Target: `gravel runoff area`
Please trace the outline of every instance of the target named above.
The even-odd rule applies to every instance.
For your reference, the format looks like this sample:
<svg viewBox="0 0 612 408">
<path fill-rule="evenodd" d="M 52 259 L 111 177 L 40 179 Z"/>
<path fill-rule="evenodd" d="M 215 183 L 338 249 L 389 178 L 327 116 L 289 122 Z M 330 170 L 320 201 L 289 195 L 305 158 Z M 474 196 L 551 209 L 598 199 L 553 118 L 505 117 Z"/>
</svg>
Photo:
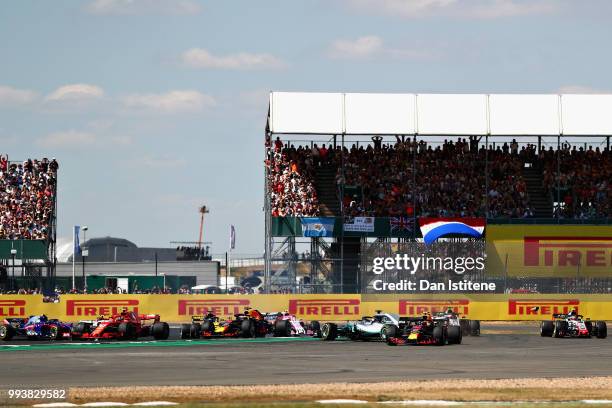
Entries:
<svg viewBox="0 0 612 408">
<path fill-rule="evenodd" d="M 157 400 L 162 397 L 164 401 L 225 402 L 306 402 L 324 399 L 355 399 L 371 401 L 426 400 L 476 401 L 572 401 L 589 399 L 594 400 L 612 400 L 612 377 L 553 378 L 532 378 L 485 380 L 461 380 L 457 379 L 445 380 L 408 381 L 373 383 L 300 384 L 286 385 L 218 386 L 125 387 L 73 388 L 69 389 L 69 401 L 76 403 L 95 401 L 114 401 L 119 399 L 123 402 L 150 401 L 152 396 Z"/>
</svg>

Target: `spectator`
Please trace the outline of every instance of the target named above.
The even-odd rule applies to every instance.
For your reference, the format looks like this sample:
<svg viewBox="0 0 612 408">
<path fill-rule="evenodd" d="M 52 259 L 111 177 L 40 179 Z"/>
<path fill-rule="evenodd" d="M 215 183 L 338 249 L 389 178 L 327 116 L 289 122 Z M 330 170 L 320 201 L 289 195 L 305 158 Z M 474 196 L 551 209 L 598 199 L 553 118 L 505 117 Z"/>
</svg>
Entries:
<svg viewBox="0 0 612 408">
<path fill-rule="evenodd" d="M 55 209 L 56 183 L 57 172 L 59 165 L 54 158 L 50 161 L 45 157 L 41 161 L 29 159 L 21 163 L 10 163 L 3 155 L 0 159 L 0 239 L 47 239 L 49 235 L 49 230 Z"/>
</svg>

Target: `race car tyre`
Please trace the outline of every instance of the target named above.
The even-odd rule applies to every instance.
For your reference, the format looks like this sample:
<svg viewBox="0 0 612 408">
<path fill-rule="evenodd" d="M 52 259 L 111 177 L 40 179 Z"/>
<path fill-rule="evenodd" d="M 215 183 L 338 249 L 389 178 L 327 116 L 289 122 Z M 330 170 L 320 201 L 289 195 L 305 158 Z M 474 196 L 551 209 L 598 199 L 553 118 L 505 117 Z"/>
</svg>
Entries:
<svg viewBox="0 0 612 408">
<path fill-rule="evenodd" d="M 256 333 L 255 332 L 255 324 L 250 319 L 246 319 L 241 322 L 241 333 L 242 337 L 247 338 L 251 338 L 255 337 Z"/>
<path fill-rule="evenodd" d="M 190 326 L 190 337 L 195 339 L 196 338 L 200 338 L 202 330 L 202 328 L 200 324 L 198 323 L 192 323 Z"/>
<path fill-rule="evenodd" d="M 461 344 L 462 340 L 462 334 L 461 327 L 459 326 L 449 326 L 447 329 L 447 333 L 448 343 L 451 344 Z"/>
<path fill-rule="evenodd" d="M 388 338 L 392 338 L 397 337 L 398 327 L 392 324 L 385 324 L 381 330 L 381 331 L 380 335 L 382 340 L 386 341 Z"/>
<path fill-rule="evenodd" d="M 593 328 L 593 322 L 589 320 L 588 320 L 584 322 L 589 334 L 589 336 L 591 336 L 595 335 Z"/>
<path fill-rule="evenodd" d="M 181 339 L 187 339 L 191 338 L 191 324 L 181 324 L 180 333 L 180 335 Z"/>
<path fill-rule="evenodd" d="M 607 326 L 605 321 L 598 321 L 595 323 L 596 331 L 596 337 L 602 339 L 606 338 L 607 336 Z"/>
<path fill-rule="evenodd" d="M 463 337 L 464 336 L 469 336 L 470 334 L 470 320 L 468 319 L 460 319 L 460 325 Z"/>
<path fill-rule="evenodd" d="M 212 320 L 204 320 L 201 325 L 201 332 L 207 332 L 205 333 L 213 334 L 215 330 L 214 323 Z"/>
<path fill-rule="evenodd" d="M 336 324 L 332 323 L 324 323 L 321 329 L 321 336 L 324 341 L 332 341 L 336 339 L 337 335 L 337 331 L 338 329 Z"/>
<path fill-rule="evenodd" d="M 321 338 L 321 326 L 319 321 L 312 321 L 310 324 L 310 330 L 312 331 L 313 335 L 313 337 Z"/>
<path fill-rule="evenodd" d="M 556 338 L 560 338 L 564 336 L 567 332 L 568 326 L 568 322 L 564 320 L 556 320 L 554 324 L 554 328 L 553 335 Z"/>
<path fill-rule="evenodd" d="M 469 323 L 469 334 L 472 336 L 480 336 L 480 321 L 478 320 L 470 320 Z"/>
<path fill-rule="evenodd" d="M 274 325 L 274 336 L 277 337 L 290 337 L 292 333 L 291 332 L 291 326 L 289 321 L 287 320 L 277 320 Z"/>
<path fill-rule="evenodd" d="M 157 322 L 152 325 L 151 331 L 153 336 L 155 340 L 167 340 L 169 336 L 170 329 L 168 323 L 164 322 Z"/>
<path fill-rule="evenodd" d="M 127 340 L 131 340 L 135 338 L 136 338 L 136 329 L 135 327 L 132 323 L 128 322 L 124 322 L 120 324 L 119 325 L 117 330 L 121 339 Z"/>
<path fill-rule="evenodd" d="M 1 324 L 0 325 L 0 340 L 7 341 L 12 339 L 15 333 L 15 331 L 13 327 L 9 325 Z"/>
<path fill-rule="evenodd" d="M 446 342 L 446 338 L 444 330 L 442 326 L 436 326 L 438 327 L 434 327 L 432 335 L 435 343 L 434 344 L 438 346 L 444 346 Z"/>
<path fill-rule="evenodd" d="M 56 326 L 50 326 L 49 329 L 49 337 L 51 340 L 55 340 L 59 339 L 60 335 L 60 331 L 58 327 Z"/>
<path fill-rule="evenodd" d="M 85 331 L 85 323 L 81 322 L 78 323 L 72 327 L 71 333 L 76 336 L 81 336 Z"/>
<path fill-rule="evenodd" d="M 540 335 L 543 337 L 552 337 L 554 330 L 554 325 L 553 321 L 542 321 L 540 327 Z"/>
</svg>

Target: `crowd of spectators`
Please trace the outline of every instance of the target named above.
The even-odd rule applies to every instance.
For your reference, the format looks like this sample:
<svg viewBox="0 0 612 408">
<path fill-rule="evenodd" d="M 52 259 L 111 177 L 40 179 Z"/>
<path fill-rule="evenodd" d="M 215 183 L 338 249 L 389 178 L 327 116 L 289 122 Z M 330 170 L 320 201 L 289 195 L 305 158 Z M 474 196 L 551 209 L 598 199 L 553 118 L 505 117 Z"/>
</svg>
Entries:
<svg viewBox="0 0 612 408">
<path fill-rule="evenodd" d="M 6 156 L 0 156 L 0 239 L 47 239 L 55 207 L 56 183 L 58 164 L 55 159 L 49 160 L 45 157 L 41 160 L 29 159 L 21 163 L 10 162 Z"/>
<path fill-rule="evenodd" d="M 272 212 L 272 216 L 319 216 L 315 175 L 319 167 L 325 167 L 335 172 L 335 179 L 342 207 L 346 216 L 407 216 L 452 217 L 487 216 L 491 218 L 528 218 L 536 215 L 523 174 L 525 166 L 535 166 L 542 170 L 542 187 L 552 203 L 560 196 L 560 205 L 554 210 L 557 217 L 593 219 L 612 215 L 612 152 L 608 149 L 565 145 L 558 151 L 552 148 L 539 150 L 532 144 L 520 146 L 516 140 L 507 143 L 485 146 L 479 137 L 462 138 L 437 144 L 397 137 L 395 143 L 383 144 L 381 137 L 374 137 L 371 144 L 354 144 L 349 147 L 314 144 L 310 147 L 285 145 L 278 139 L 268 142 L 270 154 L 267 161 Z"/>
<path fill-rule="evenodd" d="M 193 246 L 180 246 L 176 248 L 177 252 L 177 260 L 207 260 L 211 259 L 210 250 L 210 246 L 201 247 Z"/>
<path fill-rule="evenodd" d="M 315 184 L 315 174 L 318 166 L 334 169 L 338 191 L 345 191 L 340 200 L 346 216 L 406 216 L 457 217 L 480 216 L 515 218 L 532 217 L 535 211 L 530 203 L 526 184 L 522 174 L 523 165 L 536 157 L 536 149 L 534 145 L 523 146 L 520 150 L 517 141 L 487 148 L 475 137 L 453 141 L 447 140 L 438 145 L 397 137 L 395 144 L 383 144 L 381 137 L 375 137 L 372 144 L 347 147 L 314 144 L 311 148 L 284 144 L 278 138 L 269 148 L 272 159 L 268 159 L 272 216 L 299 215 L 313 216 L 318 214 Z M 288 192 L 294 191 L 295 186 L 312 193 L 304 196 L 313 198 L 306 212 L 302 195 L 295 202 Z M 294 179 L 290 179 L 293 167 L 297 174 Z M 289 183 L 284 181 L 289 176 Z"/>
<path fill-rule="evenodd" d="M 555 208 L 556 216 L 560 218 L 571 218 L 586 219 L 610 216 L 612 212 L 612 152 L 607 149 L 579 147 L 566 144 L 558 151 L 551 149 L 542 151 L 540 155 L 540 161 L 543 165 L 543 174 L 544 186 L 552 202 L 559 202 Z"/>
<path fill-rule="evenodd" d="M 314 181 L 314 166 L 319 164 L 321 153 L 316 145 L 311 149 L 300 146 L 296 150 L 293 146 L 285 148 L 278 138 L 270 148 L 266 163 L 269 170 L 268 183 L 273 216 L 316 216 L 320 213 Z"/>
</svg>

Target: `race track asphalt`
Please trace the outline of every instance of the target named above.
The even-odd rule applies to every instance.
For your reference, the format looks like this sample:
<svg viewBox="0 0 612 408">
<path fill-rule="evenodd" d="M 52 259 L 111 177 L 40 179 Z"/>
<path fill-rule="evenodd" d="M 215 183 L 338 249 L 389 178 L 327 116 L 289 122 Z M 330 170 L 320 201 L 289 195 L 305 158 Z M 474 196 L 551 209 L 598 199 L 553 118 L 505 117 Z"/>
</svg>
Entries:
<svg viewBox="0 0 612 408">
<path fill-rule="evenodd" d="M 34 347 L 17 348 L 0 353 L 3 371 L 1 388 L 58 388 L 75 386 L 162 385 L 225 385 L 345 382 L 368 382 L 413 379 L 454 378 L 499 378 L 595 376 L 612 375 L 612 339 L 557 339 L 539 337 L 536 326 L 488 326 L 483 322 L 483 331 L 504 334 L 484 334 L 480 337 L 465 337 L 463 344 L 443 347 L 421 346 L 392 347 L 380 342 L 357 342 L 345 341 L 325 342 L 320 340 L 247 342 L 233 339 L 176 345 L 176 341 L 161 347 L 154 345 L 129 347 L 118 344 L 109 348 L 93 346 L 89 347 L 65 348 L 38 344 Z M 15 345 L 28 343 L 14 341 Z"/>
</svg>

